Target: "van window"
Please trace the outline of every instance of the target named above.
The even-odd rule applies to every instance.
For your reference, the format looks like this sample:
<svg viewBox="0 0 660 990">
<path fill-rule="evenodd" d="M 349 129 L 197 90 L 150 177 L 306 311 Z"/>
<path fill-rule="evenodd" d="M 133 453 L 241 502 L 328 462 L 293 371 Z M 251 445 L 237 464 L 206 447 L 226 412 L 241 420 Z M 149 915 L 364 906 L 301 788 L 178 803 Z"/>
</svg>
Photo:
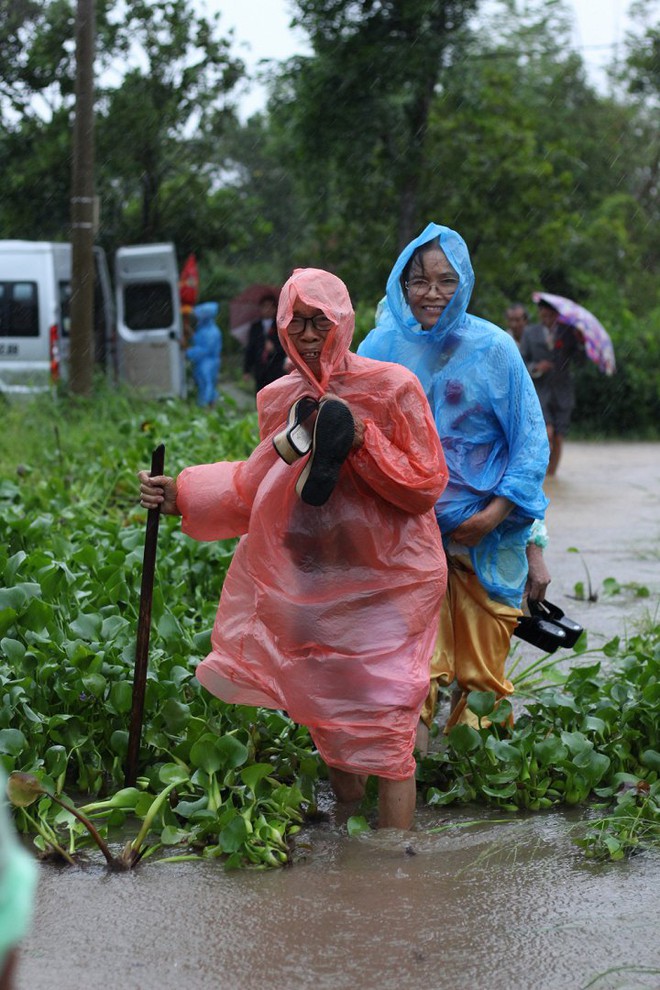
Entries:
<svg viewBox="0 0 660 990">
<path fill-rule="evenodd" d="M 39 320 L 37 286 L 36 282 L 0 282 L 0 337 L 39 337 Z"/>
<path fill-rule="evenodd" d="M 125 324 L 131 331 L 160 330 L 172 326 L 174 317 L 171 283 L 165 282 L 160 283 L 154 282 L 141 284 L 137 283 L 126 286 L 124 292 Z"/>
</svg>

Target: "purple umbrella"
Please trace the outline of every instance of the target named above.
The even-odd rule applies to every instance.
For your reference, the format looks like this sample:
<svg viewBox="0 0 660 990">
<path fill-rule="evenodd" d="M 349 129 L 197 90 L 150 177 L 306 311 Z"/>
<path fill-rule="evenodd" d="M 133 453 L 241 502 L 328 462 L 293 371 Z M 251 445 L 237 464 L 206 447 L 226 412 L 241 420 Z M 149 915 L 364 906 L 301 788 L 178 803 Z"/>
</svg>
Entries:
<svg viewBox="0 0 660 990">
<path fill-rule="evenodd" d="M 581 332 L 584 339 L 586 356 L 606 375 L 610 376 L 616 371 L 614 352 L 612 342 L 608 334 L 600 322 L 591 312 L 568 298 L 543 292 L 535 292 L 531 295 L 535 303 L 544 301 L 559 312 L 559 322 L 572 326 Z"/>
</svg>

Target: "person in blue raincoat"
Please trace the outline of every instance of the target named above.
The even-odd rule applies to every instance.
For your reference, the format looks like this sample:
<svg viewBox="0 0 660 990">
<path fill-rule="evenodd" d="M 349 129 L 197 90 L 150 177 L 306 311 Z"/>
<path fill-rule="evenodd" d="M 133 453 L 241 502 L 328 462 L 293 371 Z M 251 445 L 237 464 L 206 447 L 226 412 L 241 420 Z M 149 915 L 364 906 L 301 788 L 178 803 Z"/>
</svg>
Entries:
<svg viewBox="0 0 660 990">
<path fill-rule="evenodd" d="M 547 502 L 542 487 L 549 456 L 547 436 L 535 389 L 513 339 L 498 327 L 467 312 L 475 279 L 467 246 L 461 236 L 450 228 L 432 223 L 401 252 L 388 279 L 386 299 L 376 326 L 357 349 L 360 355 L 404 365 L 418 376 L 430 403 L 449 469 L 449 484 L 435 506 L 449 565 L 448 591 L 441 612 L 437 641 L 431 665 L 431 689 L 421 719 L 429 727 L 435 711 L 438 683 L 458 683 L 461 698 L 456 698 L 446 726 L 474 720 L 465 703 L 470 690 L 492 690 L 499 698 L 512 693 L 513 687 L 505 677 L 504 668 L 528 576 L 527 544 L 534 519 L 543 519 Z M 429 735 L 422 731 L 418 737 L 423 751 Z"/>
<path fill-rule="evenodd" d="M 193 376 L 198 392 L 198 405 L 202 407 L 212 406 L 217 399 L 217 383 L 220 370 L 222 346 L 222 334 L 216 322 L 219 308 L 217 302 L 205 302 L 195 306 L 193 311 L 196 321 L 196 327 L 191 340 L 191 345 L 186 351 L 186 356 L 192 362 Z"/>
</svg>

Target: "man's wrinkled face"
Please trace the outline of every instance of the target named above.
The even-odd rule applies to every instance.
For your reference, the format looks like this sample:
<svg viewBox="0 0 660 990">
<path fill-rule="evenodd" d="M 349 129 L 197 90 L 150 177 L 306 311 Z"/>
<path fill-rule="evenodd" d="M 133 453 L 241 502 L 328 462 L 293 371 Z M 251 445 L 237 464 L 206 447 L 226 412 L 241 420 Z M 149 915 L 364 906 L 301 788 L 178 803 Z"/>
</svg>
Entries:
<svg viewBox="0 0 660 990">
<path fill-rule="evenodd" d="M 298 299 L 295 305 L 292 317 L 288 327 L 288 334 L 294 348 L 317 379 L 321 378 L 321 353 L 326 343 L 328 333 L 333 325 L 332 321 L 326 317 L 322 310 L 304 303 Z"/>
</svg>

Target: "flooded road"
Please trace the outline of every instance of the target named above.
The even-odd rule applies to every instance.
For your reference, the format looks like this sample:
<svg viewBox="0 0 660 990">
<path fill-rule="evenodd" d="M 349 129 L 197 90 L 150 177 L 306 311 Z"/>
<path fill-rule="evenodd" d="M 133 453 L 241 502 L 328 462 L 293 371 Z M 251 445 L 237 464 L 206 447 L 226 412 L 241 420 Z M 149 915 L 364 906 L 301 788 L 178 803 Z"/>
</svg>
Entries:
<svg viewBox="0 0 660 990">
<path fill-rule="evenodd" d="M 485 984 L 494 990 L 637 990 L 660 987 L 660 854 L 646 853 L 620 864 L 590 865 L 570 839 L 579 811 L 512 817 L 499 824 L 500 814 L 480 808 L 419 809 L 414 834 L 386 831 L 349 839 L 330 802 L 328 822 L 306 829 L 294 867 L 270 873 L 225 872 L 219 863 L 144 864 L 135 874 L 110 875 L 98 864 L 67 870 L 42 865 L 35 923 L 22 953 L 17 990 L 82 990 L 97 984 L 111 990 L 244 990 L 353 990 L 472 990 Z M 550 545 L 547 556 L 553 579 L 549 597 L 588 629 L 591 646 L 622 632 L 632 632 L 657 611 L 660 586 L 660 444 L 567 444 L 560 475 L 548 484 Z M 575 584 L 586 581 L 585 564 L 598 600 L 574 601 Z M 428 828 L 476 820 L 476 825 L 432 835 Z M 614 577 L 622 591 L 609 597 L 603 593 L 603 580 Z M 639 584 L 649 589 L 649 598 L 635 595 Z"/>
</svg>

